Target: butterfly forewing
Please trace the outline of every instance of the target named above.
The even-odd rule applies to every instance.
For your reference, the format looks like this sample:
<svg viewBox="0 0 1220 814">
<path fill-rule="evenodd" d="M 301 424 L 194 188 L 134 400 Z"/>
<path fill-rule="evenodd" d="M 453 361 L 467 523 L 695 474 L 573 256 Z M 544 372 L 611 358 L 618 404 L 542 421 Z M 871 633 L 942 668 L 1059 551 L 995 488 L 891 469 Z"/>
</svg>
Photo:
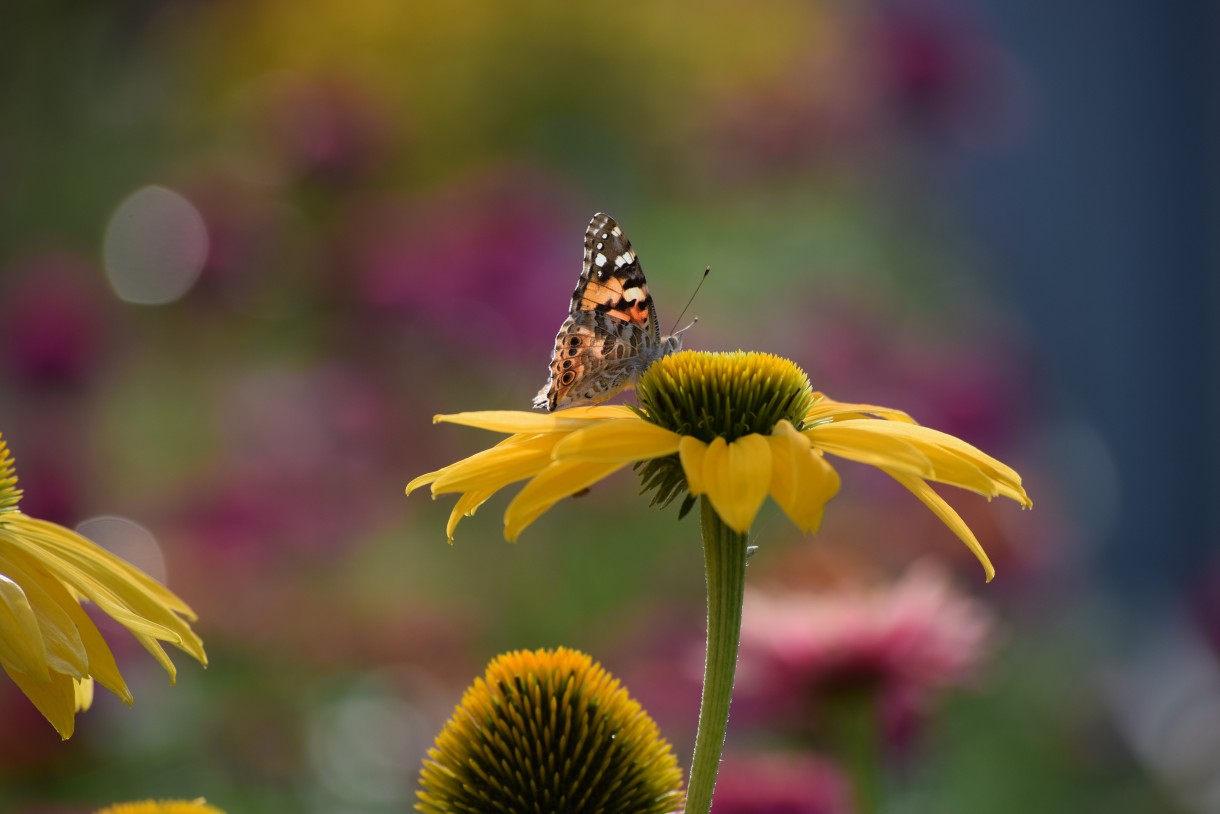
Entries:
<svg viewBox="0 0 1220 814">
<path fill-rule="evenodd" d="M 640 263 L 631 243 L 613 217 L 599 212 L 590 222 L 585 234 L 584 258 L 581 278 L 574 292 L 570 313 L 596 310 L 621 320 L 639 325 L 651 333 L 658 342 L 660 335 L 653 303 Z"/>
<path fill-rule="evenodd" d="M 547 383 L 534 399 L 534 407 L 552 410 L 604 401 L 633 383 L 652 362 L 680 346 L 680 337 L 661 337 L 654 306 L 637 256 L 619 225 L 609 216 L 598 212 L 589 223 L 585 236 L 582 274 L 572 298 L 569 314 L 557 334 Z"/>
</svg>

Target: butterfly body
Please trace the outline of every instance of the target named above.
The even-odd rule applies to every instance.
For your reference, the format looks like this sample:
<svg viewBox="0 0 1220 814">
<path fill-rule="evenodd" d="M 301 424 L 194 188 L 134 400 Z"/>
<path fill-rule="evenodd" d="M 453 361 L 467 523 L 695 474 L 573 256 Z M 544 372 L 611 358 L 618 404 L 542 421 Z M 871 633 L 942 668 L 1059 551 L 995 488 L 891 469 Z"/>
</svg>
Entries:
<svg viewBox="0 0 1220 814">
<path fill-rule="evenodd" d="M 604 401 L 633 384 L 653 362 L 681 348 L 681 336 L 661 336 L 654 305 L 637 256 L 616 221 L 600 212 L 591 219 L 585 234 L 582 274 L 574 292 L 568 315 L 556 337 L 548 380 L 534 399 L 533 406 L 550 411 Z"/>
</svg>

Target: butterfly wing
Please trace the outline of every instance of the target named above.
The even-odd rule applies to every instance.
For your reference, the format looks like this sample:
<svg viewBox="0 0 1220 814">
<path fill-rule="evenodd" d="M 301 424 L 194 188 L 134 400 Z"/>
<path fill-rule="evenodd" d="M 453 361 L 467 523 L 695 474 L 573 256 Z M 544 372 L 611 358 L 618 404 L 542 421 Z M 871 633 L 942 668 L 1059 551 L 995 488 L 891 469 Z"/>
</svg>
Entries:
<svg viewBox="0 0 1220 814">
<path fill-rule="evenodd" d="M 582 274 L 573 294 L 568 316 L 557 334 L 547 382 L 534 399 L 534 407 L 553 411 L 561 408 L 604 401 L 634 382 L 634 378 L 658 356 L 661 340 L 655 309 L 638 257 L 617 222 L 609 215 L 597 213 L 586 228 Z"/>
<path fill-rule="evenodd" d="M 617 222 L 608 215 L 599 212 L 591 220 L 585 233 L 582 275 L 574 292 L 569 314 L 574 314 L 579 311 L 598 311 L 612 318 L 637 325 L 657 342 L 661 340 L 654 304 L 636 253 Z"/>
</svg>

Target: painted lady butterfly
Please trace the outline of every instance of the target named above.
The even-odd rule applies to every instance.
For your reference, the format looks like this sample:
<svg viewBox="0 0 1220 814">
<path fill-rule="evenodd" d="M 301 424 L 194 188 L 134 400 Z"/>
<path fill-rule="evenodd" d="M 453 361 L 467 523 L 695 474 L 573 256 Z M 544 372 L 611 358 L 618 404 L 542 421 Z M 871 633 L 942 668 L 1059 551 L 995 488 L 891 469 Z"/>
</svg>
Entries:
<svg viewBox="0 0 1220 814">
<path fill-rule="evenodd" d="M 656 311 L 635 251 L 614 218 L 600 212 L 592 218 L 585 233 L 582 275 L 573 295 L 568 317 L 559 328 L 551 361 L 548 381 L 533 400 L 533 407 L 553 411 L 574 406 L 603 402 L 634 383 L 652 363 L 681 348 L 681 331 L 663 338 L 657 323 Z"/>
</svg>

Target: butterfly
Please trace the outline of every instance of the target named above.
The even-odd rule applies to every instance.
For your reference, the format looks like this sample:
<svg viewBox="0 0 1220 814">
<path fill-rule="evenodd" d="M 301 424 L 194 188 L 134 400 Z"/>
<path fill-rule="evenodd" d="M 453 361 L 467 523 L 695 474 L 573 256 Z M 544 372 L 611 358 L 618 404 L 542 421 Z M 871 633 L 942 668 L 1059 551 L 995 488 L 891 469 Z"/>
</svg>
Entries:
<svg viewBox="0 0 1220 814">
<path fill-rule="evenodd" d="M 654 362 L 680 349 L 682 331 L 663 337 L 658 326 L 656 310 L 636 254 L 616 220 L 600 212 L 592 217 L 585 234 L 582 273 L 571 300 L 568 316 L 557 333 L 547 381 L 534 399 L 533 407 L 550 411 L 605 401 L 626 388 L 633 387 L 639 376 Z"/>
</svg>

